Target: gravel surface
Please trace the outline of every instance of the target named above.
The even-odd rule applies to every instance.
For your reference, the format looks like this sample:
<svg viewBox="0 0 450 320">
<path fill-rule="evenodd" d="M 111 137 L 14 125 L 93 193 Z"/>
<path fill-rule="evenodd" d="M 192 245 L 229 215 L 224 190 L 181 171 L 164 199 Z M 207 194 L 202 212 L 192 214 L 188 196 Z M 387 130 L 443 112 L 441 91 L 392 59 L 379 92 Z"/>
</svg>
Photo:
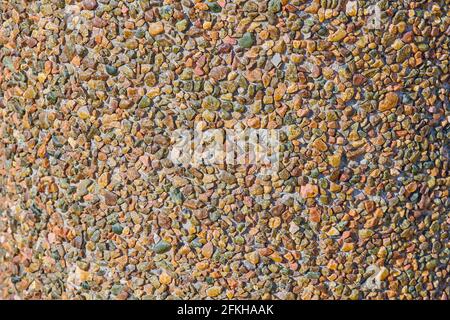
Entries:
<svg viewBox="0 0 450 320">
<path fill-rule="evenodd" d="M 449 1 L 246 0 L 160 0 L 83 0 L 0 0 L 0 299 L 449 299 L 449 118 L 449 70 L 450 6 Z M 264 170 L 267 164 L 234 161 L 213 164 L 173 155 L 177 129 L 194 132 L 197 127 L 203 132 L 223 132 L 241 129 L 277 133 L 276 154 L 279 160 L 270 174 Z"/>
</svg>

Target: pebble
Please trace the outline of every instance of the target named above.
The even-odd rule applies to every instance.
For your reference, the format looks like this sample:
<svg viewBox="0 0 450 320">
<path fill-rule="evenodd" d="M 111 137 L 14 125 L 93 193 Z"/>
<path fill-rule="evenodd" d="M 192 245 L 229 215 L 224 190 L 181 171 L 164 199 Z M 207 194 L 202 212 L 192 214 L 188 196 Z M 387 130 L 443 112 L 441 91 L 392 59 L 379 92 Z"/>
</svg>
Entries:
<svg viewBox="0 0 450 320">
<path fill-rule="evenodd" d="M 176 23 L 176 27 L 179 32 L 185 32 L 188 27 L 189 23 L 186 19 L 182 19 L 184 20 L 179 21 Z"/>
<path fill-rule="evenodd" d="M 281 56 L 281 55 L 277 53 L 272 57 L 271 61 L 274 66 L 277 67 L 280 65 L 281 61 L 282 61 Z"/>
<path fill-rule="evenodd" d="M 281 0 L 269 0 L 268 4 L 268 8 L 270 12 L 274 13 L 278 13 L 281 9 Z"/>
<path fill-rule="evenodd" d="M 170 249 L 171 251 L 171 245 L 165 241 L 160 241 L 153 247 L 153 251 L 158 254 L 162 254 L 168 252 Z"/>
<path fill-rule="evenodd" d="M 259 256 L 258 252 L 255 251 L 247 254 L 246 255 L 246 259 L 251 263 L 255 265 L 257 265 L 258 264 L 260 259 Z"/>
<path fill-rule="evenodd" d="M 253 34 L 249 32 L 246 32 L 239 40 L 239 45 L 243 48 L 249 48 L 253 46 L 255 42 L 255 39 Z"/>
<path fill-rule="evenodd" d="M 90 113 L 88 108 L 87 106 L 83 106 L 79 108 L 77 112 L 79 117 L 83 120 L 85 120 L 89 118 L 90 117 Z"/>
<path fill-rule="evenodd" d="M 112 227 L 112 232 L 119 235 L 122 234 L 123 228 L 120 224 L 114 224 Z"/>
<path fill-rule="evenodd" d="M 318 194 L 318 186 L 309 184 L 306 185 L 301 187 L 300 191 L 303 198 L 313 198 L 317 196 Z"/>
<path fill-rule="evenodd" d="M 35 98 L 37 94 L 35 90 L 33 89 L 35 88 L 30 87 L 29 88 L 28 87 L 26 91 L 25 89 L 24 95 L 23 93 L 24 98 L 29 99 L 30 99 L 30 100 Z"/>
<path fill-rule="evenodd" d="M 214 245 L 213 247 L 212 243 L 209 242 L 203 246 L 202 250 L 202 254 L 205 258 L 209 258 L 208 259 L 212 257 L 214 250 Z"/>
<path fill-rule="evenodd" d="M 379 106 L 379 110 L 382 112 L 389 110 L 396 107 L 398 103 L 399 99 L 396 93 L 392 92 L 388 92 L 390 93 L 387 93 L 384 99 L 380 102 Z"/>
<path fill-rule="evenodd" d="M 206 295 L 209 297 L 213 297 L 212 298 L 216 297 L 220 295 L 222 291 L 222 288 L 218 286 L 214 286 L 210 288 L 209 287 L 206 291 Z"/>
<path fill-rule="evenodd" d="M 341 29 L 339 29 L 336 31 L 328 37 L 328 41 L 335 42 L 341 41 L 341 40 L 345 38 L 347 34 L 345 30 Z"/>
<path fill-rule="evenodd" d="M 316 139 L 313 143 L 313 147 L 316 149 L 321 152 L 324 152 L 328 150 L 328 147 L 326 143 L 321 139 Z"/>
<path fill-rule="evenodd" d="M 341 162 L 341 156 L 340 154 L 337 154 L 329 156 L 329 162 L 333 167 L 338 168 L 340 166 Z"/>
<path fill-rule="evenodd" d="M 85 0 L 83 1 L 84 7 L 85 9 L 90 10 L 95 10 L 97 7 L 98 6 L 97 1 L 93 0 Z"/>
<path fill-rule="evenodd" d="M 110 65 L 106 65 L 105 68 L 106 71 L 109 75 L 114 76 L 118 75 L 118 69 L 115 67 Z"/>
<path fill-rule="evenodd" d="M 162 22 L 154 22 L 156 23 L 151 23 L 149 26 L 149 32 L 151 36 L 156 36 L 163 33 L 164 31 L 164 26 Z"/>
<path fill-rule="evenodd" d="M 172 278 L 168 273 L 164 272 L 159 276 L 159 281 L 161 284 L 168 285 L 172 282 Z"/>
</svg>

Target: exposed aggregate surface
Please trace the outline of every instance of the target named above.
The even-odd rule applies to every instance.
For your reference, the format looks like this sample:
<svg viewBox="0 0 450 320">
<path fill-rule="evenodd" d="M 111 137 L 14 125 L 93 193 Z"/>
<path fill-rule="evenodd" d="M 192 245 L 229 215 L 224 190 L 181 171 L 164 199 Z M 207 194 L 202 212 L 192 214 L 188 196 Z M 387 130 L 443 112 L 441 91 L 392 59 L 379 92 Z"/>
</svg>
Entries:
<svg viewBox="0 0 450 320">
<path fill-rule="evenodd" d="M 244 0 L 178 1 L 56 0 L 48 1 L 0 0 L 0 299 L 448 299 L 449 291 L 449 101 L 449 1 Z M 257 165 L 174 165 L 167 157 L 174 142 L 170 133 L 179 128 L 191 129 L 201 120 L 207 129 L 244 127 L 281 130 L 279 171 L 272 175 L 259 175 Z M 371 20 L 376 3 L 381 12 L 379 20 Z"/>
</svg>

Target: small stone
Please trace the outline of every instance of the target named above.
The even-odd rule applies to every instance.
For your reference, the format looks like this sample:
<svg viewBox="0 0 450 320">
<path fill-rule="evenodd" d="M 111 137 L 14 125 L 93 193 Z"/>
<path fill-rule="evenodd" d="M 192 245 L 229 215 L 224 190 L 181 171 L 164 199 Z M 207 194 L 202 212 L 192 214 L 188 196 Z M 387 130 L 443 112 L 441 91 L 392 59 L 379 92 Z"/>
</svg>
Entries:
<svg viewBox="0 0 450 320">
<path fill-rule="evenodd" d="M 313 1 L 309 6 L 305 8 L 305 12 L 308 13 L 313 14 L 317 14 L 317 13 L 320 8 L 320 2 L 318 1 Z"/>
<path fill-rule="evenodd" d="M 175 26 L 176 26 L 176 29 L 180 32 L 184 32 L 188 28 L 189 22 L 185 19 L 182 20 L 177 22 Z"/>
<path fill-rule="evenodd" d="M 262 186 L 260 185 L 252 185 L 254 186 L 250 187 L 250 194 L 254 195 L 255 196 L 262 195 L 264 192 L 264 190 Z"/>
<path fill-rule="evenodd" d="M 202 107 L 209 110 L 214 111 L 220 110 L 219 109 L 220 105 L 220 101 L 216 98 L 212 96 L 208 96 L 203 100 L 202 105 Z"/>
<path fill-rule="evenodd" d="M 75 273 L 77 278 L 80 283 L 86 281 L 90 280 L 92 276 L 91 277 L 91 273 L 87 271 L 82 269 L 77 266 L 76 269 Z"/>
<path fill-rule="evenodd" d="M 310 208 L 309 213 L 309 220 L 314 223 L 319 223 L 321 219 L 321 215 L 320 211 L 316 208 Z"/>
<path fill-rule="evenodd" d="M 131 108 L 133 104 L 131 100 L 125 99 L 121 99 L 119 103 L 119 108 L 121 109 L 125 109 L 123 110 Z"/>
<path fill-rule="evenodd" d="M 259 69 L 258 68 L 251 70 L 247 71 L 245 75 L 246 79 L 250 82 L 261 82 L 262 78 L 262 71 Z"/>
<path fill-rule="evenodd" d="M 183 203 L 184 198 L 182 193 L 181 193 L 179 189 L 175 188 L 169 192 L 169 195 L 172 201 L 177 205 L 182 205 Z"/>
<path fill-rule="evenodd" d="M 332 34 L 328 37 L 328 41 L 335 42 L 341 41 L 341 40 L 345 38 L 347 34 L 345 30 L 343 29 L 338 29 L 337 31 Z"/>
<path fill-rule="evenodd" d="M 215 287 L 208 288 L 206 291 L 207 296 L 210 297 L 216 297 L 220 295 L 222 291 L 222 288 L 218 286 L 213 286 Z"/>
<path fill-rule="evenodd" d="M 149 99 L 152 99 L 156 97 L 160 94 L 160 89 L 159 87 L 155 87 L 153 88 L 149 88 L 147 92 L 147 94 L 146 94 Z"/>
<path fill-rule="evenodd" d="M 301 187 L 301 196 L 304 198 L 313 198 L 317 196 L 319 192 L 318 186 L 310 184 L 308 184 L 306 185 Z"/>
<path fill-rule="evenodd" d="M 353 76 L 353 83 L 355 86 L 359 86 L 366 82 L 367 79 L 362 75 L 361 74 L 357 74 Z"/>
<path fill-rule="evenodd" d="M 229 185 L 231 185 L 235 184 L 237 180 L 235 176 L 232 174 L 225 171 L 221 173 L 220 178 L 223 181 Z"/>
<path fill-rule="evenodd" d="M 93 0 L 84 0 L 83 3 L 85 9 L 88 10 L 95 10 L 97 7 L 98 6 L 97 1 Z"/>
<path fill-rule="evenodd" d="M 118 199 L 117 195 L 112 192 L 108 191 L 105 190 L 103 194 L 103 195 L 105 199 L 105 204 L 107 204 L 109 206 L 115 206 L 117 202 L 117 198 Z"/>
<path fill-rule="evenodd" d="M 430 188 L 434 188 L 436 185 L 436 179 L 434 177 L 430 177 L 430 178 L 427 182 L 428 187 Z"/>
<path fill-rule="evenodd" d="M 272 58 L 271 60 L 272 64 L 276 67 L 278 67 L 282 60 L 281 57 L 282 56 L 278 53 L 276 53 Z"/>
<path fill-rule="evenodd" d="M 168 242 L 161 240 L 163 241 L 161 241 L 154 245 L 153 250 L 154 252 L 158 254 L 162 254 L 167 252 L 171 250 L 172 246 Z"/>
<path fill-rule="evenodd" d="M 39 73 L 38 76 L 38 80 L 40 83 L 44 83 L 47 78 L 47 75 L 44 73 Z"/>
<path fill-rule="evenodd" d="M 281 224 L 281 219 L 278 217 L 273 217 L 269 220 L 269 224 L 268 224 L 270 228 L 274 229 L 278 228 Z"/>
<path fill-rule="evenodd" d="M 222 11 L 222 7 L 216 2 L 210 1 L 212 2 L 207 2 L 207 4 L 209 8 L 212 11 L 210 12 L 216 13 L 220 13 Z"/>
<path fill-rule="evenodd" d="M 214 250 L 214 247 L 211 242 L 209 242 L 203 246 L 201 251 L 203 256 L 206 258 L 211 258 L 213 254 Z"/>
<path fill-rule="evenodd" d="M 324 152 L 328 150 L 328 147 L 322 139 L 316 139 L 313 143 L 313 147 L 317 150 L 321 152 Z"/>
<path fill-rule="evenodd" d="M 348 1 L 346 5 L 346 15 L 353 17 L 357 16 L 358 9 L 358 5 L 357 1 Z"/>
<path fill-rule="evenodd" d="M 333 227 L 327 232 L 327 235 L 332 237 L 337 236 L 341 235 L 340 234 L 339 230 L 337 228 Z"/>
<path fill-rule="evenodd" d="M 174 176 L 171 181 L 173 186 L 179 188 L 183 187 L 189 183 L 188 179 L 187 179 L 183 177 L 178 176 Z"/>
<path fill-rule="evenodd" d="M 255 128 L 256 129 L 260 127 L 261 122 L 259 118 L 258 117 L 254 117 L 247 120 L 247 122 L 248 126 L 252 128 Z"/>
<path fill-rule="evenodd" d="M 162 284 L 169 285 L 171 283 L 172 279 L 172 278 L 169 274 L 164 271 L 164 272 L 161 273 L 159 277 L 159 282 Z"/>
<path fill-rule="evenodd" d="M 152 99 L 146 95 L 144 95 L 140 100 L 138 104 L 138 107 L 142 109 L 147 108 L 151 105 L 152 101 Z"/>
<path fill-rule="evenodd" d="M 412 182 L 408 184 L 405 188 L 410 194 L 415 192 L 416 191 L 418 187 L 416 182 Z"/>
<path fill-rule="evenodd" d="M 111 293 L 116 296 L 117 296 L 123 291 L 124 287 L 123 285 L 119 284 L 114 284 L 111 288 Z"/>
<path fill-rule="evenodd" d="M 115 67 L 111 65 L 106 65 L 105 68 L 106 71 L 109 75 L 114 76 L 118 75 L 118 68 Z"/>
<path fill-rule="evenodd" d="M 89 110 L 87 106 L 83 106 L 79 108 L 77 112 L 78 116 L 83 120 L 85 120 L 89 118 L 90 116 Z"/>
<path fill-rule="evenodd" d="M 353 251 L 354 247 L 354 244 L 349 242 L 345 242 L 342 247 L 342 251 L 347 252 Z"/>
<path fill-rule="evenodd" d="M 289 231 L 292 235 L 293 234 L 297 233 L 300 229 L 298 225 L 296 223 L 292 222 L 291 221 Z"/>
<path fill-rule="evenodd" d="M 173 12 L 173 8 L 169 5 L 165 5 L 160 8 L 159 13 L 163 19 L 168 20 L 172 17 Z"/>
<path fill-rule="evenodd" d="M 123 228 L 120 224 L 114 224 L 112 227 L 112 232 L 119 235 L 122 234 Z"/>
<path fill-rule="evenodd" d="M 402 63 L 410 57 L 411 53 L 411 45 L 408 44 L 404 46 L 397 52 L 396 61 L 398 63 Z"/>
<path fill-rule="evenodd" d="M 77 196 L 79 197 L 83 197 L 89 193 L 89 191 L 88 189 L 92 183 L 93 182 L 89 179 L 85 179 L 80 181 L 77 187 Z"/>
<path fill-rule="evenodd" d="M 335 154 L 328 157 L 328 158 L 330 165 L 331 165 L 336 168 L 338 168 L 340 166 L 341 162 L 341 155 L 339 154 Z"/>
<path fill-rule="evenodd" d="M 253 34 L 254 33 L 246 32 L 239 40 L 239 46 L 243 48 L 248 48 L 252 47 L 255 42 L 255 38 Z"/>
<path fill-rule="evenodd" d="M 268 3 L 268 10 L 273 13 L 279 13 L 277 12 L 281 11 L 281 1 L 279 0 L 270 0 Z"/>
<path fill-rule="evenodd" d="M 215 118 L 215 112 L 209 110 L 205 110 L 202 114 L 203 119 L 209 122 L 214 122 Z"/>
<path fill-rule="evenodd" d="M 366 229 L 362 229 L 357 233 L 359 233 L 359 237 L 362 239 L 366 239 L 371 237 L 374 233 L 374 231 L 372 230 Z"/>
<path fill-rule="evenodd" d="M 285 52 L 287 47 L 285 42 L 282 38 L 282 40 L 277 41 L 275 45 L 272 48 L 273 51 L 277 53 L 283 53 Z"/>
<path fill-rule="evenodd" d="M 154 37 L 155 36 L 163 33 L 164 31 L 164 26 L 162 22 L 154 22 L 156 23 L 151 23 L 149 26 L 149 31 L 150 35 Z"/>
<path fill-rule="evenodd" d="M 414 35 L 412 31 L 408 31 L 410 32 L 406 32 L 403 36 L 401 40 L 405 43 L 411 43 L 413 41 L 414 37 Z"/>
<path fill-rule="evenodd" d="M 392 92 L 388 92 L 390 93 L 387 93 L 384 99 L 380 102 L 379 107 L 379 111 L 383 112 L 391 109 L 396 107 L 399 99 L 396 93 Z"/>
<path fill-rule="evenodd" d="M 389 270 L 387 268 L 383 267 L 381 267 L 379 272 L 378 273 L 375 278 L 378 281 L 383 281 L 387 278 L 389 274 Z"/>
<path fill-rule="evenodd" d="M 228 67 L 224 66 L 219 66 L 212 68 L 210 71 L 209 76 L 216 81 L 222 80 L 226 78 L 228 73 Z"/>
<path fill-rule="evenodd" d="M 276 101 L 280 101 L 283 97 L 286 91 L 286 87 L 283 83 L 283 85 L 281 85 L 275 89 L 274 96 L 274 100 Z"/>
<path fill-rule="evenodd" d="M 259 262 L 259 255 L 257 251 L 252 252 L 245 255 L 246 260 L 253 264 L 253 265 L 257 265 Z"/>
<path fill-rule="evenodd" d="M 319 279 L 320 277 L 320 273 L 318 272 L 307 272 L 305 275 L 306 278 L 311 279 Z"/>
<path fill-rule="evenodd" d="M 397 39 L 397 41 L 396 39 L 392 45 L 392 47 L 396 50 L 400 50 L 404 45 L 404 43 L 399 39 Z"/>
<path fill-rule="evenodd" d="M 26 91 L 23 94 L 24 98 L 29 99 L 30 99 L 30 100 L 35 98 L 37 94 L 36 93 L 36 92 L 33 87 L 28 87 Z"/>
</svg>

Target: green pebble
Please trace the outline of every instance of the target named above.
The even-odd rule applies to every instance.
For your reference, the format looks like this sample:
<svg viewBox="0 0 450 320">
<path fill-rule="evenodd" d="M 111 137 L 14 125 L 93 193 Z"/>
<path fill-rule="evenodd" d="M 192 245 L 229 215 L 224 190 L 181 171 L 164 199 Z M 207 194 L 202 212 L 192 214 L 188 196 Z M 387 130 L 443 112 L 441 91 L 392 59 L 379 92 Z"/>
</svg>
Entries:
<svg viewBox="0 0 450 320">
<path fill-rule="evenodd" d="M 188 21 L 185 19 L 182 20 L 177 22 L 175 26 L 178 31 L 181 32 L 185 31 L 187 29 L 188 25 Z"/>
<path fill-rule="evenodd" d="M 237 236 L 234 241 L 237 245 L 243 245 L 245 242 L 244 238 L 241 236 Z"/>
<path fill-rule="evenodd" d="M 47 99 L 49 103 L 54 104 L 57 102 L 57 98 L 58 98 L 56 93 L 53 91 L 51 91 L 51 92 L 47 94 Z"/>
<path fill-rule="evenodd" d="M 215 2 L 207 2 L 207 4 L 210 10 L 214 13 L 220 13 L 222 11 L 222 7 L 218 4 Z"/>
<path fill-rule="evenodd" d="M 112 226 L 112 230 L 114 233 L 119 235 L 122 234 L 123 228 L 120 224 L 115 224 Z"/>
<path fill-rule="evenodd" d="M 170 251 L 172 245 L 167 242 L 162 240 L 155 245 L 154 244 L 153 251 L 158 254 L 162 254 L 167 252 Z"/>
<path fill-rule="evenodd" d="M 151 99 L 148 96 L 144 95 L 140 100 L 138 104 L 138 107 L 141 108 L 145 108 L 149 107 L 151 103 Z"/>
<path fill-rule="evenodd" d="M 270 0 L 268 4 L 268 10 L 273 13 L 279 13 L 277 12 L 281 11 L 281 4 L 280 0 Z"/>
<path fill-rule="evenodd" d="M 252 47 L 255 42 L 255 39 L 253 34 L 249 32 L 246 32 L 239 40 L 238 42 L 240 47 L 244 48 L 248 48 Z"/>
<path fill-rule="evenodd" d="M 166 5 L 162 7 L 161 7 L 159 11 L 160 14 L 163 19 L 168 20 L 172 17 L 173 11 L 172 7 L 170 5 Z"/>
</svg>

